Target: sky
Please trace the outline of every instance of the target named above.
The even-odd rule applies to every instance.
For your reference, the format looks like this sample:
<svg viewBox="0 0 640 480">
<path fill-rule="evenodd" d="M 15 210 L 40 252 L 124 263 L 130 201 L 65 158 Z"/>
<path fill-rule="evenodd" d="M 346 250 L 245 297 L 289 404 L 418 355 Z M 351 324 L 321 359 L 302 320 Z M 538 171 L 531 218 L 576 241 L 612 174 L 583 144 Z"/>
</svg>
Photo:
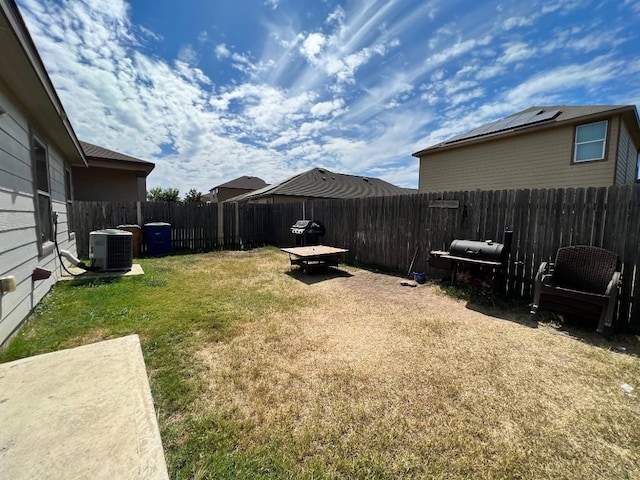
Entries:
<svg viewBox="0 0 640 480">
<path fill-rule="evenodd" d="M 640 104 L 640 0 L 231 0 L 18 0 L 18 5 L 79 139 L 156 163 L 146 186 L 177 187 L 183 196 L 191 187 L 203 192 L 241 175 L 258 176 L 271 183 L 318 166 L 340 173 L 379 177 L 403 187 L 418 187 L 418 160 L 410 154 L 460 133 L 534 105 Z"/>
</svg>

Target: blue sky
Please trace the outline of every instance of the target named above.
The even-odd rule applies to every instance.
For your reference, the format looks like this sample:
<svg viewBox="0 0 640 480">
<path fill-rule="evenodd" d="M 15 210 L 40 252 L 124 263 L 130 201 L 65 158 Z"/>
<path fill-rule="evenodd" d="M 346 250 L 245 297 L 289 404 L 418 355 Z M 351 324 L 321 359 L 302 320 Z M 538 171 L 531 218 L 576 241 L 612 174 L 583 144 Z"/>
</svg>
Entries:
<svg viewBox="0 0 640 480">
<path fill-rule="evenodd" d="M 203 190 L 242 175 L 255 175 L 270 183 L 317 166 L 339 172 L 379 177 L 405 187 L 418 187 L 418 162 L 411 153 L 482 124 L 534 105 L 573 104 L 640 104 L 640 0 L 464 0 L 398 1 L 272 0 L 67 0 L 18 0 L 21 11 L 79 138 L 156 163 L 156 169 L 148 178 L 147 185 Z"/>
</svg>

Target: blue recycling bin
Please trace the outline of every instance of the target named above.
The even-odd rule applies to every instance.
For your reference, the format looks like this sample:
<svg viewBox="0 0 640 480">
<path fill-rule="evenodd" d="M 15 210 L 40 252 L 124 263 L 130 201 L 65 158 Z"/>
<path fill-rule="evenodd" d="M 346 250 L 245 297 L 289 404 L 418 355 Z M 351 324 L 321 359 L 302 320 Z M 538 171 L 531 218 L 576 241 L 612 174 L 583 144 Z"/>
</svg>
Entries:
<svg viewBox="0 0 640 480">
<path fill-rule="evenodd" d="M 147 250 L 147 255 L 153 256 L 166 255 L 171 252 L 171 224 L 163 222 L 155 222 L 144 224 L 144 231 Z"/>
</svg>

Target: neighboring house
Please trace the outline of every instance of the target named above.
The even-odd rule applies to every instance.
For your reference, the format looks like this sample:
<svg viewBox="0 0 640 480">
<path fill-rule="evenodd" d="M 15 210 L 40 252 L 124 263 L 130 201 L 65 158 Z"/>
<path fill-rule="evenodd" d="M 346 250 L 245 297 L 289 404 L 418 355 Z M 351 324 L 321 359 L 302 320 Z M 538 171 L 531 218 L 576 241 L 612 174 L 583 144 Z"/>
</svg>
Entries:
<svg viewBox="0 0 640 480">
<path fill-rule="evenodd" d="M 321 168 L 315 168 L 285 180 L 250 193 L 229 199 L 228 202 L 251 203 L 281 203 L 298 202 L 315 198 L 322 199 L 338 199 L 379 196 L 402 195 L 418 192 L 416 190 L 399 187 L 377 178 L 349 175 L 332 172 Z"/>
<path fill-rule="evenodd" d="M 500 120 L 489 123 L 413 154 L 420 159 L 419 190 L 423 192 L 458 191 L 462 190 L 606 186 L 634 183 L 638 175 L 638 151 L 640 147 L 640 125 L 635 105 L 613 105 L 609 106 L 562 106 L 532 107 Z"/>
<path fill-rule="evenodd" d="M 16 291 L 0 291 L 0 345 L 4 342 L 21 324 L 61 275 L 60 261 L 55 251 L 54 239 L 64 249 L 76 253 L 73 219 L 69 214 L 72 209 L 72 168 L 86 166 L 85 156 L 17 7 L 13 0 L 0 0 L 0 278 L 9 283 L 10 277 L 15 277 Z M 39 271 L 45 274 L 51 272 L 48 278 L 40 280 Z"/>
<path fill-rule="evenodd" d="M 98 201 L 146 201 L 146 178 L 154 168 L 155 164 L 82 141 L 81 145 L 85 153 L 89 168 L 73 168 L 73 175 L 74 191 L 76 200 Z"/>
<path fill-rule="evenodd" d="M 231 198 L 260 189 L 266 187 L 267 185 L 265 181 L 258 177 L 246 176 L 242 176 L 212 188 L 209 192 L 208 197 L 205 201 L 209 201 L 213 203 L 221 203 Z"/>
</svg>

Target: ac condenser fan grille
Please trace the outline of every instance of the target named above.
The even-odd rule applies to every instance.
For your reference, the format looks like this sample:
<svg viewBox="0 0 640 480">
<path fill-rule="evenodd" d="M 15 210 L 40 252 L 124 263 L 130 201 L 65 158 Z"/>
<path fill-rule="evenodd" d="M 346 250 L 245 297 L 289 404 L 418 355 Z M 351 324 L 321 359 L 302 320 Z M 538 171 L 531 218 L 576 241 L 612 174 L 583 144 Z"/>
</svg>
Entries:
<svg viewBox="0 0 640 480">
<path fill-rule="evenodd" d="M 123 270 L 130 269 L 132 265 L 132 236 L 116 235 L 107 236 L 107 269 L 112 270 Z"/>
</svg>

